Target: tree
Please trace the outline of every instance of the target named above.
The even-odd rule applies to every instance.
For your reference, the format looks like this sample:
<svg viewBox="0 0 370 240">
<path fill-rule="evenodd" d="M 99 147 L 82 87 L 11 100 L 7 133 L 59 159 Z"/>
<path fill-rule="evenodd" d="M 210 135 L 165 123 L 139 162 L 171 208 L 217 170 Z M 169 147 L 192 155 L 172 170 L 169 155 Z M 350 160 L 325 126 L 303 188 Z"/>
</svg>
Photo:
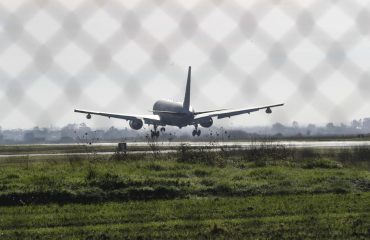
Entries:
<svg viewBox="0 0 370 240">
<path fill-rule="evenodd" d="M 69 137 L 73 138 L 75 137 L 77 133 L 78 125 L 76 124 L 69 124 L 65 126 L 61 129 L 61 133 L 62 137 Z"/>
<path fill-rule="evenodd" d="M 370 118 L 364 118 L 362 121 L 362 128 L 366 130 L 370 130 Z"/>
<path fill-rule="evenodd" d="M 326 128 L 329 129 L 334 129 L 335 127 L 333 123 L 331 122 L 330 122 L 326 124 Z"/>
<path fill-rule="evenodd" d="M 361 118 L 360 120 L 352 120 L 350 126 L 351 124 L 351 128 L 356 129 L 357 129 L 361 128 L 362 122 Z"/>
<path fill-rule="evenodd" d="M 283 124 L 276 122 L 278 123 L 273 124 L 272 127 L 273 132 L 278 133 L 282 133 L 280 134 L 284 133 L 284 132 L 286 128 Z"/>
</svg>

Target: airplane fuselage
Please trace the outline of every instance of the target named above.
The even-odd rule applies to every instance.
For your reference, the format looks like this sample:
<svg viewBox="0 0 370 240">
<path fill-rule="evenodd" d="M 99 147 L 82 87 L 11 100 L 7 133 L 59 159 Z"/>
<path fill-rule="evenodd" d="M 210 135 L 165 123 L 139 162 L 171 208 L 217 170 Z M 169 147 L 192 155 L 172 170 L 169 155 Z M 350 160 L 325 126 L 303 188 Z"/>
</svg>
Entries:
<svg viewBox="0 0 370 240">
<path fill-rule="evenodd" d="M 163 123 L 167 125 L 182 127 L 193 124 L 194 119 L 194 110 L 191 106 L 188 110 L 183 107 L 183 103 L 164 100 L 158 100 L 153 106 L 153 114 L 158 115 Z"/>
</svg>

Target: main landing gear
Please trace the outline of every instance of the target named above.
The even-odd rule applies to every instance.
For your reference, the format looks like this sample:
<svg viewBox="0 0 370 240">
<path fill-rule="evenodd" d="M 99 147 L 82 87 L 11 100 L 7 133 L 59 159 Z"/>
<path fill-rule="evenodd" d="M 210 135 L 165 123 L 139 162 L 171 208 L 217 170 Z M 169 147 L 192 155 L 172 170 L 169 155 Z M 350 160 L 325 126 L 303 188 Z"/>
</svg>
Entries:
<svg viewBox="0 0 370 240">
<path fill-rule="evenodd" d="M 160 134 L 161 133 L 157 130 L 158 126 L 154 125 L 154 130 L 151 130 L 151 138 L 158 138 Z"/>
<path fill-rule="evenodd" d="M 192 133 L 192 136 L 198 136 L 198 138 L 201 134 L 201 130 L 198 130 L 198 125 L 195 125 L 195 128 Z"/>
<path fill-rule="evenodd" d="M 164 127 L 161 127 L 159 132 L 157 129 L 158 129 L 158 126 L 154 125 L 154 130 L 151 130 L 151 138 L 158 138 L 160 136 L 160 132 L 164 133 L 166 130 Z"/>
</svg>

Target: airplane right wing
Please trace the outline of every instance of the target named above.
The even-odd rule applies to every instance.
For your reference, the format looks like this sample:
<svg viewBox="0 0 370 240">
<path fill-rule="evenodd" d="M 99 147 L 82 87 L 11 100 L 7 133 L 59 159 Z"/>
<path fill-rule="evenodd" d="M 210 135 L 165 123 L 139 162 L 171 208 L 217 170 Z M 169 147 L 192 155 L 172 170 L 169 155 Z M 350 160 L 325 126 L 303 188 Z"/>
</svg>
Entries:
<svg viewBox="0 0 370 240">
<path fill-rule="evenodd" d="M 194 121 L 198 122 L 204 119 L 216 117 L 219 119 L 225 118 L 248 113 L 248 114 L 252 112 L 258 111 L 265 108 L 267 113 L 271 113 L 271 108 L 282 106 L 285 104 L 283 103 L 281 104 L 269 105 L 265 106 L 250 108 L 235 109 L 223 110 L 209 111 L 200 113 L 195 116 Z"/>
<path fill-rule="evenodd" d="M 80 113 L 87 114 L 88 117 L 92 115 L 97 115 L 106 117 L 110 118 L 114 118 L 128 120 L 144 120 L 142 121 L 146 124 L 157 125 L 162 125 L 162 124 L 158 115 L 141 115 L 123 114 L 111 113 L 103 112 L 89 111 L 85 110 L 75 109 L 74 112 Z"/>
</svg>

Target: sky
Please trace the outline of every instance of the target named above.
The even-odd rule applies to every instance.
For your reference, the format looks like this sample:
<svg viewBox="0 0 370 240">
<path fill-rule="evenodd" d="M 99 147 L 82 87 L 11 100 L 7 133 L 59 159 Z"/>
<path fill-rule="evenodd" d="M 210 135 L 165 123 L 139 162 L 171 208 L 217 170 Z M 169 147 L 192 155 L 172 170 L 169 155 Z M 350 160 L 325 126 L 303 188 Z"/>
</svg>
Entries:
<svg viewBox="0 0 370 240">
<path fill-rule="evenodd" d="M 187 67 L 191 65 L 193 70 L 191 105 L 198 111 L 226 108 L 251 107 L 282 102 L 287 104 L 270 115 L 259 112 L 216 122 L 220 126 L 255 126 L 270 125 L 276 122 L 287 124 L 297 121 L 302 124 L 312 123 L 323 124 L 330 122 L 339 123 L 370 116 L 370 75 L 369 71 L 370 53 L 370 30 L 367 25 L 370 20 L 370 2 L 363 0 L 345 1 L 299 0 L 250 0 L 246 1 L 206 0 L 191 1 L 161 0 L 138 1 L 134 0 L 14 0 L 0 2 L 0 126 L 4 129 L 61 126 L 71 123 L 87 122 L 84 115 L 73 113 L 74 108 L 110 112 L 148 114 L 157 99 L 183 100 L 186 79 Z M 129 126 L 125 121 L 94 117 L 88 122 L 89 126 L 100 128 Z"/>
</svg>

